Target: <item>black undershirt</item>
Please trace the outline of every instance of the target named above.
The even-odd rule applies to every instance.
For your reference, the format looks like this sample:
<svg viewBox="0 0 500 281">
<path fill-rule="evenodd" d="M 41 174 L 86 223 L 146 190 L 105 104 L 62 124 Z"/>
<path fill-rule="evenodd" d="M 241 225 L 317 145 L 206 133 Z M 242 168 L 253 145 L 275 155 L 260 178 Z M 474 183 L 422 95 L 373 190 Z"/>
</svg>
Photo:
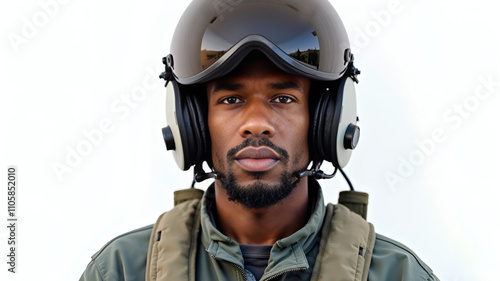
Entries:
<svg viewBox="0 0 500 281">
<path fill-rule="evenodd" d="M 271 249 L 273 245 L 259 245 L 239 244 L 244 260 L 244 268 L 252 273 L 256 279 L 256 280 L 260 280 L 268 264 Z"/>
</svg>

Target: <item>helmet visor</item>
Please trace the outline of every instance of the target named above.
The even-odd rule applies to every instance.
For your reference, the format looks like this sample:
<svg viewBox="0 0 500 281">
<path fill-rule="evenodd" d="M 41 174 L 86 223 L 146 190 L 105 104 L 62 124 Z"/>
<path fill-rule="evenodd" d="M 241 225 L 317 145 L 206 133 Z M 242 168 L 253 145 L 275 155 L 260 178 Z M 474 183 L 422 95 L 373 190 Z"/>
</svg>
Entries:
<svg viewBox="0 0 500 281">
<path fill-rule="evenodd" d="M 219 17 L 215 17 L 209 25 L 203 37 L 201 49 L 201 60 L 203 69 L 207 68 L 218 60 L 232 47 L 242 39 L 250 35 L 260 35 L 272 42 L 285 54 L 297 60 L 314 69 L 318 70 L 319 62 L 320 49 L 318 38 L 315 29 L 309 21 L 303 15 L 299 13 L 290 6 L 283 7 L 263 2 L 251 5 L 247 5 L 246 9 L 239 9 L 233 12 L 229 11 Z"/>
</svg>

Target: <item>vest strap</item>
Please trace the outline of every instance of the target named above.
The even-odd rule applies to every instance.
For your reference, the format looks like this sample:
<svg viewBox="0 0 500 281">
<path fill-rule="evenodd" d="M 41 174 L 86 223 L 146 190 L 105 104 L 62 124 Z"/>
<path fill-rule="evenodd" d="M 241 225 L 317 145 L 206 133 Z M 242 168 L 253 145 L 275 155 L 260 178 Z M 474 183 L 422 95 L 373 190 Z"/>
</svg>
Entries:
<svg viewBox="0 0 500 281">
<path fill-rule="evenodd" d="M 340 204 L 336 205 L 328 204 L 324 224 L 321 235 L 320 248 L 313 271 L 311 280 L 318 281 L 332 280 L 332 276 L 336 280 L 342 281 L 346 280 L 366 281 L 368 278 L 368 273 L 373 249 L 375 242 L 375 232 L 372 224 L 367 222 L 360 216 L 351 211 L 346 207 Z"/>
<path fill-rule="evenodd" d="M 196 258 L 196 254 L 198 246 L 198 235 L 201 227 L 200 220 L 201 199 L 193 199 L 180 204 L 170 211 L 163 213 L 158 219 L 153 228 L 150 239 L 148 250 L 146 269 L 146 281 L 157 281 L 178 280 L 195 281 Z"/>
</svg>

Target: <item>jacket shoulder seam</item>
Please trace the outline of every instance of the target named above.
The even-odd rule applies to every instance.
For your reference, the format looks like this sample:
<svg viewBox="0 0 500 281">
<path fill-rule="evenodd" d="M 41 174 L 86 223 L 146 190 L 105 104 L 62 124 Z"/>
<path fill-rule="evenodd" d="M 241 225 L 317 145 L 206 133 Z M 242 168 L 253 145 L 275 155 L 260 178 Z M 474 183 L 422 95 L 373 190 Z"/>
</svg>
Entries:
<svg viewBox="0 0 500 281">
<path fill-rule="evenodd" d="M 434 280 L 432 279 L 428 279 L 433 276 L 433 272 L 413 251 L 403 244 L 394 240 L 384 236 L 377 233 L 376 236 L 376 240 L 380 240 L 390 244 L 398 248 L 411 255 L 417 262 L 422 269 L 426 272 L 428 276 L 427 280 Z"/>
<path fill-rule="evenodd" d="M 104 276 L 103 278 L 102 270 L 97 262 L 97 261 L 94 260 L 92 261 L 97 270 L 98 273 L 101 280 L 104 281 Z"/>
<path fill-rule="evenodd" d="M 109 241 L 98 251 L 92 256 L 92 260 L 95 260 L 108 246 L 112 244 L 116 241 L 126 236 L 141 232 L 150 230 L 153 228 L 153 224 L 146 226 L 127 232 L 122 234 L 115 237 Z"/>
</svg>

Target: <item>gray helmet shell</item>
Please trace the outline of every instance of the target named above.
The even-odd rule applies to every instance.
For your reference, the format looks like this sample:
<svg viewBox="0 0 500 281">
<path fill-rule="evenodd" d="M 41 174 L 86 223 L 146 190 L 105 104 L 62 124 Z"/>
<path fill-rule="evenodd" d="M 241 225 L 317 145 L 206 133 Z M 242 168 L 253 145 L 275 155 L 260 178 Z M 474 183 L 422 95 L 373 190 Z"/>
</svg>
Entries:
<svg viewBox="0 0 500 281">
<path fill-rule="evenodd" d="M 341 77 L 352 58 L 348 37 L 344 26 L 338 14 L 327 0 L 238 0 L 194 0 L 188 7 L 182 16 L 175 30 L 172 40 L 170 53 L 172 58 L 171 67 L 174 78 L 180 83 L 186 85 L 210 81 L 228 73 L 251 51 L 256 49 L 261 51 L 279 67 L 286 72 L 307 77 L 313 79 L 327 81 L 335 80 Z M 311 44 L 316 39 L 314 48 L 319 48 L 319 63 L 315 68 L 290 56 L 292 50 L 305 49 L 304 44 Z M 218 49 L 223 55 L 214 63 L 208 67 L 204 66 L 201 57 L 201 53 L 210 43 L 219 45 Z M 309 34 L 310 38 L 298 37 L 303 31 L 307 31 L 308 26 L 314 35 Z M 288 39 L 288 35 L 297 37 Z M 290 50 L 284 50 L 287 46 Z"/>
</svg>

